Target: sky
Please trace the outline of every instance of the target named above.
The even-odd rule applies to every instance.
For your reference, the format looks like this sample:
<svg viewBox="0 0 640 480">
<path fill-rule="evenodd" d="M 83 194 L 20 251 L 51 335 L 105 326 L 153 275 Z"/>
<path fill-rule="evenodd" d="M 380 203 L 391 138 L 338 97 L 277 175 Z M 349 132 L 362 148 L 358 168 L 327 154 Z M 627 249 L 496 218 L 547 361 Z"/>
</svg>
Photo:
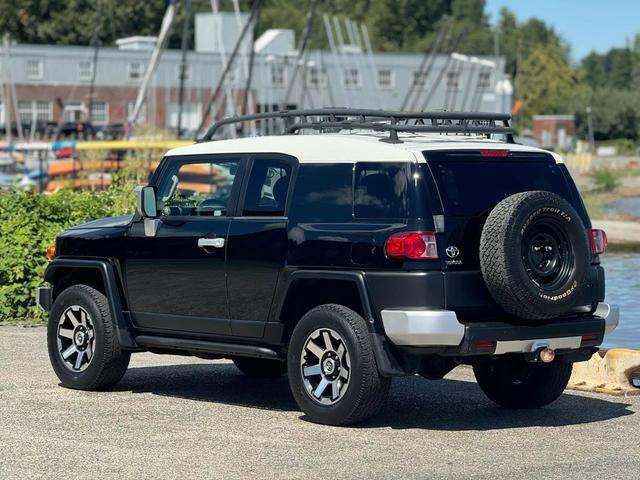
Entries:
<svg viewBox="0 0 640 480">
<path fill-rule="evenodd" d="M 500 8 L 504 6 L 512 10 L 520 23 L 531 17 L 536 17 L 553 26 L 556 32 L 570 44 L 572 61 L 578 61 L 592 51 L 603 53 L 614 47 L 624 47 L 640 30 L 640 0 L 486 0 L 486 10 L 493 25 L 498 20 Z"/>
</svg>

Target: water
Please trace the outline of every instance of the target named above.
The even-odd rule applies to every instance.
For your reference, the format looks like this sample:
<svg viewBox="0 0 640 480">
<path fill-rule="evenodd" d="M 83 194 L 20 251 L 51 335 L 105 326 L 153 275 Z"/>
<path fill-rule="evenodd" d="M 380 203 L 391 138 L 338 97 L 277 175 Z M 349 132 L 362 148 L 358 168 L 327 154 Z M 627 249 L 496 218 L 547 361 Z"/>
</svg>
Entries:
<svg viewBox="0 0 640 480">
<path fill-rule="evenodd" d="M 620 305 L 620 323 L 617 329 L 610 335 L 606 337 L 603 347 L 608 348 L 620 347 L 625 348 L 640 349 L 640 254 L 617 255 L 606 254 L 601 257 L 602 264 L 605 269 L 606 287 L 605 302 Z"/>
<path fill-rule="evenodd" d="M 636 216 L 640 216 L 640 197 L 627 197 L 606 204 L 603 208 L 604 212 L 608 213 L 619 214 L 631 215 Z"/>
</svg>

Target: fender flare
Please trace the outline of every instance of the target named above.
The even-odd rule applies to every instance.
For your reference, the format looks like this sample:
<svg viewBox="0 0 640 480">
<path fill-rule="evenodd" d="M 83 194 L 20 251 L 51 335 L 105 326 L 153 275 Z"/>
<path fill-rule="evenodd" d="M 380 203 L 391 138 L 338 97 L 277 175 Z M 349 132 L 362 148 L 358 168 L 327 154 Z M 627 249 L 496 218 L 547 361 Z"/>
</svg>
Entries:
<svg viewBox="0 0 640 480">
<path fill-rule="evenodd" d="M 406 367 L 402 365 L 392 351 L 385 335 L 380 316 L 374 309 L 368 293 L 366 282 L 366 275 L 360 271 L 338 271 L 316 270 L 294 270 L 287 277 L 278 297 L 277 306 L 273 320 L 280 323 L 280 317 L 290 288 L 295 281 L 303 279 L 344 280 L 355 282 L 363 309 L 365 320 L 369 329 L 369 333 L 378 368 L 381 375 L 389 377 L 396 376 L 404 376 L 408 374 Z"/>
<path fill-rule="evenodd" d="M 121 347 L 127 349 L 138 349 L 139 347 L 135 341 L 130 324 L 125 315 L 122 302 L 121 291 L 118 277 L 113 264 L 106 260 L 95 260 L 64 258 L 59 258 L 50 262 L 45 271 L 44 278 L 48 283 L 53 284 L 55 280 L 55 275 L 58 270 L 70 268 L 75 269 L 96 269 L 101 273 L 111 311 L 118 340 Z"/>
</svg>

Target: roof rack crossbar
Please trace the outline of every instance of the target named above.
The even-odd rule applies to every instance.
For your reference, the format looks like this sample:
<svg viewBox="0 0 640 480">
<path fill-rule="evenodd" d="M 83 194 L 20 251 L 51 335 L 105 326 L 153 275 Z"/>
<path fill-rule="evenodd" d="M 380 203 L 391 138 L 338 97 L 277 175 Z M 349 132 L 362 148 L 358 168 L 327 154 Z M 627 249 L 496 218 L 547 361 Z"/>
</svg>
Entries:
<svg viewBox="0 0 640 480">
<path fill-rule="evenodd" d="M 293 133 L 305 129 L 321 130 L 326 129 L 359 129 L 391 132 L 389 138 L 382 140 L 394 143 L 399 143 L 398 132 L 420 133 L 424 132 L 470 134 L 507 134 L 507 141 L 512 142 L 512 130 L 509 124 L 511 116 L 507 114 L 471 112 L 420 112 L 390 111 L 367 109 L 332 108 L 317 109 L 289 110 L 282 111 L 252 114 L 222 119 L 211 126 L 199 141 L 210 141 L 223 126 L 261 120 L 282 119 L 284 123 L 283 133 Z"/>
<path fill-rule="evenodd" d="M 483 126 L 479 127 L 464 125 L 451 126 L 447 125 L 438 126 L 426 125 L 399 125 L 368 123 L 355 122 L 351 121 L 339 121 L 337 122 L 304 122 L 293 124 L 287 129 L 286 133 L 291 134 L 301 130 L 308 129 L 318 130 L 327 129 L 352 130 L 357 129 L 379 131 L 419 133 L 452 133 L 475 134 L 483 135 L 488 134 L 507 134 L 512 133 L 511 127 L 495 126 Z"/>
</svg>

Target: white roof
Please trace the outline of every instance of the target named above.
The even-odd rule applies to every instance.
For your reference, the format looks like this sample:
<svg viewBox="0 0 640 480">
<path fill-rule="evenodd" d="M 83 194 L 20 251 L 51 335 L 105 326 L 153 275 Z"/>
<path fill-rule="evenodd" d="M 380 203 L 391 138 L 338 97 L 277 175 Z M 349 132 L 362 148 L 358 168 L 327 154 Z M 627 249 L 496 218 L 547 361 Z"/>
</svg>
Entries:
<svg viewBox="0 0 640 480">
<path fill-rule="evenodd" d="M 209 154 L 219 154 L 278 153 L 292 156 L 302 163 L 350 163 L 370 161 L 402 162 L 413 161 L 425 161 L 420 152 L 431 150 L 502 150 L 551 153 L 534 147 L 507 143 L 478 136 L 427 134 L 417 135 L 403 134 L 399 136 L 402 142 L 394 144 L 380 141 L 380 139 L 388 137 L 388 133 L 359 133 L 353 133 L 265 136 L 203 142 L 170 150 L 166 156 Z M 561 161 L 560 156 L 553 154 L 557 161 Z"/>
</svg>

